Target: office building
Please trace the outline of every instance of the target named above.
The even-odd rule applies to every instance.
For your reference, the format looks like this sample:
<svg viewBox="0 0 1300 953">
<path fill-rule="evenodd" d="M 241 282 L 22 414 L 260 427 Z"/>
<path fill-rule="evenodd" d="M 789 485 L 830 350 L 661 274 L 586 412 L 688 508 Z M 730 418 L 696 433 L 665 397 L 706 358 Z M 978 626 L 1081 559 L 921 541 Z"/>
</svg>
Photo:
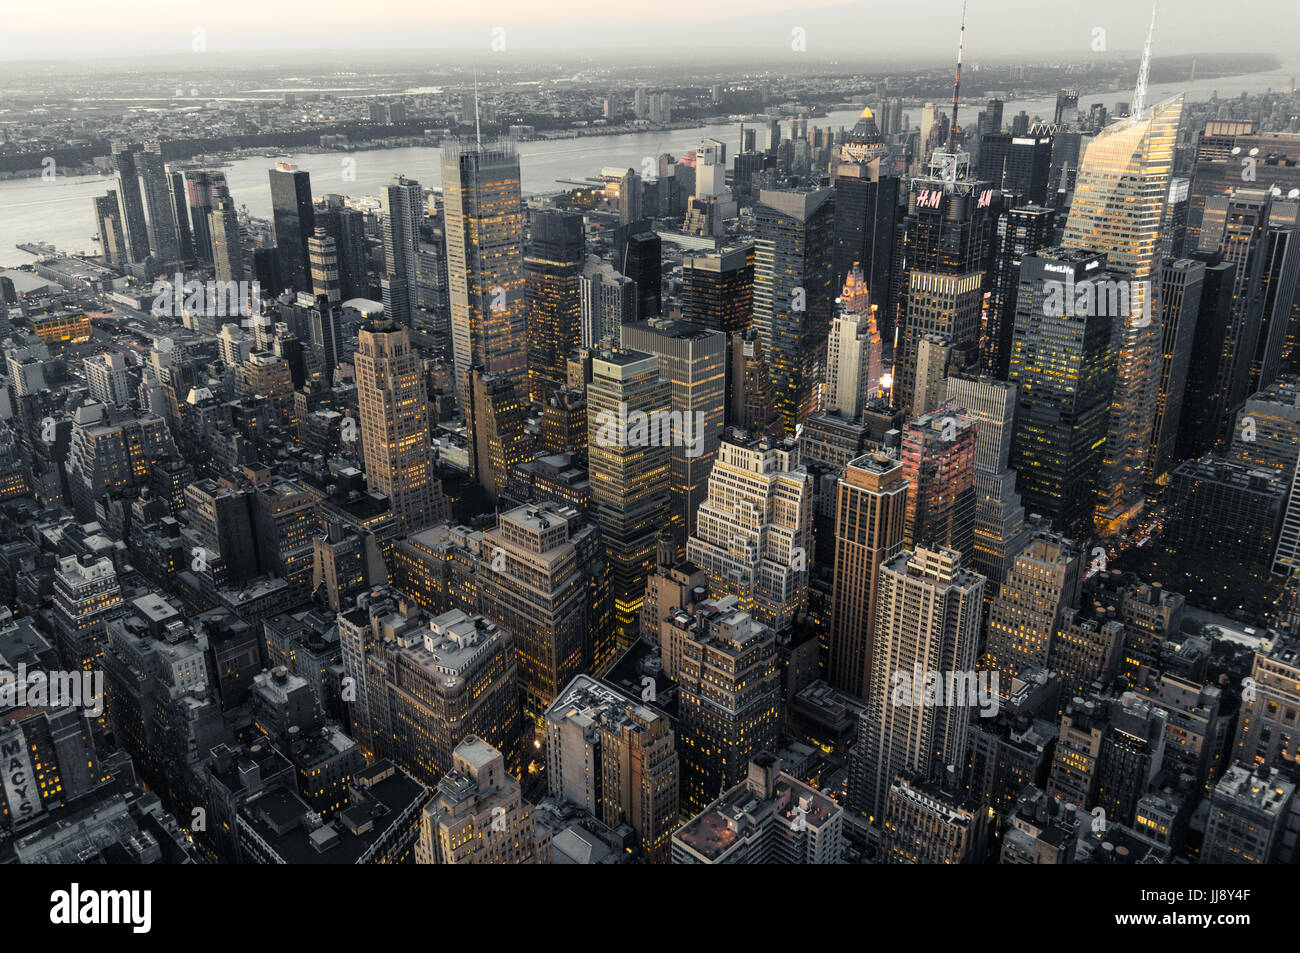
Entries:
<svg viewBox="0 0 1300 953">
<path fill-rule="evenodd" d="M 653 863 L 667 863 L 673 833 L 678 821 L 680 789 L 680 759 L 676 749 L 675 734 L 667 715 L 582 673 L 565 686 L 545 713 L 548 789 L 552 796 L 581 808 L 611 828 L 628 823 Z"/>
<path fill-rule="evenodd" d="M 755 211 L 756 232 L 755 255 L 754 326 L 761 338 L 772 382 L 776 409 L 787 434 L 794 435 L 798 425 L 817 409 L 819 385 L 824 376 L 826 343 L 832 315 L 836 287 L 833 283 L 834 227 L 834 190 L 828 188 L 802 192 L 762 190 Z"/>
<path fill-rule="evenodd" d="M 462 406 L 467 405 L 469 367 L 480 366 L 488 373 L 501 375 L 513 382 L 519 395 L 526 392 L 527 378 L 523 254 L 523 217 L 520 183 L 519 158 L 513 144 L 504 141 L 481 146 L 462 140 L 444 142 L 441 148 L 453 355 L 457 392 Z"/>
<path fill-rule="evenodd" d="M 418 181 L 400 175 L 395 177 L 381 191 L 382 231 L 384 250 L 384 274 L 381 283 L 385 318 L 403 326 L 412 327 L 419 307 L 418 296 L 419 287 L 417 254 L 424 203 L 422 187 Z"/>
<path fill-rule="evenodd" d="M 523 261 L 525 281 L 526 323 L 528 338 L 529 399 L 544 403 L 565 381 L 565 363 L 568 355 L 582 344 L 580 279 L 586 258 L 582 216 L 552 209 L 533 212 L 529 238 Z"/>
<path fill-rule="evenodd" d="M 670 509 L 669 481 L 671 468 L 671 384 L 661 376 L 659 357 L 641 352 L 624 350 L 603 352 L 592 359 L 592 379 L 587 388 L 588 414 L 588 451 L 593 511 L 602 533 L 611 566 L 611 582 L 618 647 L 628 647 L 637 637 L 646 576 L 654 566 L 656 537 L 668 521 Z"/>
<path fill-rule="evenodd" d="M 726 335 L 683 321 L 652 319 L 623 325 L 620 329 L 622 347 L 657 356 L 660 376 L 670 383 L 670 411 L 681 424 L 681 439 L 673 440 L 671 450 L 669 527 L 681 552 L 693 527 L 695 515 L 707 493 L 706 483 L 714 462 L 725 421 Z"/>
<path fill-rule="evenodd" d="M 684 254 L 682 260 L 682 316 L 684 320 L 728 335 L 751 328 L 753 317 L 754 270 L 754 247 L 751 242 L 710 253 Z"/>
<path fill-rule="evenodd" d="M 899 772 L 907 769 L 932 780 L 965 763 L 969 721 L 981 700 L 967 695 L 961 687 L 977 687 L 975 667 L 985 579 L 961 567 L 961 556 L 952 550 L 919 548 L 915 552 L 903 551 L 880 567 L 869 695 L 849 773 L 849 804 L 878 828 L 883 824 L 890 788 Z M 931 672 L 945 685 L 944 705 L 925 705 L 919 689 L 900 695 L 903 679 L 929 679 Z"/>
<path fill-rule="evenodd" d="M 1174 149 L 1183 105 L 1180 97 L 1145 109 L 1138 103 L 1133 116 L 1116 121 L 1096 135 L 1082 158 L 1062 245 L 1106 255 L 1106 266 L 1123 274 L 1119 287 L 1128 289 L 1126 306 L 1115 347 L 1117 358 L 1112 402 L 1094 523 L 1103 536 L 1120 532 L 1144 507 L 1143 485 L 1156 410 L 1161 360 L 1158 290 L 1159 273 L 1158 244 L 1173 169 Z"/>
<path fill-rule="evenodd" d="M 708 484 L 708 497 L 696 511 L 695 529 L 686 546 L 687 559 L 706 573 L 713 596 L 734 595 L 738 607 L 784 640 L 793 629 L 795 618 L 807 608 L 809 573 L 814 560 L 812 521 L 812 477 L 798 463 L 798 448 L 791 439 L 778 443 L 761 436 L 752 438 L 731 430 L 721 442 Z"/>
<path fill-rule="evenodd" d="M 1012 566 L 991 605 L 987 626 L 986 665 L 999 673 L 1000 682 L 1010 686 L 1014 678 L 1029 668 L 1048 669 L 1053 658 L 1053 642 L 1064 610 L 1078 605 L 1084 576 L 1087 567 L 1079 548 L 1072 540 L 1043 530 L 1036 533 L 1022 552 L 1015 556 Z"/>
<path fill-rule="evenodd" d="M 552 858 L 549 832 L 536 824 L 532 806 L 523 800 L 520 782 L 509 774 L 501 752 L 485 740 L 470 734 L 454 748 L 450 770 L 436 783 L 434 798 L 425 805 L 420 816 L 419 839 L 415 847 L 416 864 L 548 864 Z"/>
<path fill-rule="evenodd" d="M 749 762 L 745 779 L 713 800 L 672 835 L 672 863 L 677 864 L 834 864 L 840 861 L 844 847 L 844 809 L 817 789 L 780 770 L 780 762 L 772 753 L 763 751 Z"/>
<path fill-rule="evenodd" d="M 734 596 L 697 604 L 693 613 L 684 609 L 673 614 L 671 623 L 682 645 L 679 671 L 678 732 L 682 774 L 681 797 L 683 811 L 701 811 L 718 796 L 715 792 L 728 790 L 743 779 L 749 761 L 764 751 L 773 749 L 779 737 L 780 680 L 774 631 L 738 609 Z"/>
<path fill-rule="evenodd" d="M 286 286 L 297 291 L 311 291 L 311 286 L 308 258 L 308 242 L 315 232 L 314 215 L 309 174 L 287 163 L 280 163 L 269 172 L 277 252 L 281 278 Z"/>
<path fill-rule="evenodd" d="M 1026 256 L 1021 267 L 1008 380 L 1018 387 L 1017 427 L 1013 438 L 1011 462 L 1019 477 L 1019 490 L 1027 510 L 1050 519 L 1061 532 L 1081 533 L 1089 521 L 1101 472 L 1120 341 L 1120 315 L 1094 312 L 1100 309 L 1048 306 L 1048 296 L 1061 297 L 1064 288 L 1101 288 L 1122 277 L 1106 272 L 1104 257 L 1056 248 Z"/>
<path fill-rule="evenodd" d="M 387 320 L 369 323 L 361 329 L 355 361 L 363 455 L 370 487 L 388 496 L 403 532 L 409 533 L 446 518 L 449 508 L 431 461 L 426 389 L 422 362 L 410 343 L 409 330 Z"/>
<path fill-rule="evenodd" d="M 836 485 L 831 624 L 827 640 L 827 681 L 834 687 L 860 698 L 867 698 L 870 690 L 877 607 L 877 589 L 881 568 L 901 552 L 904 531 L 908 490 L 901 462 L 877 451 L 858 458 L 848 464 Z"/>
<path fill-rule="evenodd" d="M 905 548 L 914 549 L 919 546 L 953 549 L 967 557 L 967 563 L 973 558 L 976 508 L 975 468 L 978 421 L 950 402 L 941 405 L 934 412 L 907 422 L 903 429 L 900 457 L 908 487 L 903 543 Z"/>
</svg>

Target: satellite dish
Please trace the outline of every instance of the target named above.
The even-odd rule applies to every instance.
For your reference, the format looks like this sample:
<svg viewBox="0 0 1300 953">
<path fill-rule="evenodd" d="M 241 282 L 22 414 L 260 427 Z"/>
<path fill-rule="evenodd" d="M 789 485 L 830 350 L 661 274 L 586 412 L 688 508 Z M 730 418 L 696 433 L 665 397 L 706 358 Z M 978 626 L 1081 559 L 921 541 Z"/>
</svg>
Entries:
<svg viewBox="0 0 1300 953">
<path fill-rule="evenodd" d="M 1233 147 L 1231 151 L 1231 155 L 1238 155 L 1241 151 L 1241 147 Z"/>
<path fill-rule="evenodd" d="M 1256 156 L 1259 152 L 1258 146 L 1249 151 L 1248 155 L 1252 156 Z"/>
<path fill-rule="evenodd" d="M 1287 197 L 1293 199 L 1300 198 L 1300 188 L 1293 188 L 1287 193 Z"/>
</svg>

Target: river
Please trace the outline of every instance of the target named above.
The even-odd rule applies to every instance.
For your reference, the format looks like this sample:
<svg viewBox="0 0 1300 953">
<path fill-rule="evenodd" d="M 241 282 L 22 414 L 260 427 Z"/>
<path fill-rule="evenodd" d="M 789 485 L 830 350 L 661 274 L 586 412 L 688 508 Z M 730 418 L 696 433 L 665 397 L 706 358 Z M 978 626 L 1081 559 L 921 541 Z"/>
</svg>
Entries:
<svg viewBox="0 0 1300 953">
<path fill-rule="evenodd" d="M 407 147 L 354 152 L 293 154 L 275 159 L 260 156 L 236 160 L 224 169 L 235 202 L 260 218 L 271 218 L 268 170 L 280 161 L 289 161 L 311 174 L 313 194 L 318 197 L 334 192 L 359 196 L 375 196 L 394 174 L 404 174 L 431 188 L 441 185 L 439 150 L 429 147 Z M 14 247 L 19 243 L 43 241 L 66 251 L 98 254 L 91 200 L 114 186 L 112 176 L 88 176 L 0 180 L 0 268 L 34 261 L 34 257 Z M 644 158 L 666 152 L 677 156 L 696 147 L 702 138 L 717 138 L 727 142 L 734 153 L 739 141 L 739 125 L 730 122 L 696 128 L 520 143 L 522 186 L 527 194 L 561 189 L 560 179 L 580 180 L 598 174 L 603 166 L 641 169 Z M 1152 103 L 1184 91 L 1190 100 L 1207 100 L 1213 91 L 1223 98 L 1288 87 L 1300 63 L 1293 61 L 1272 72 L 1152 85 L 1147 98 Z M 1004 122 L 1023 109 L 1032 117 L 1052 118 L 1055 96 L 1038 99 L 1008 101 L 1004 108 Z M 1099 101 L 1108 107 L 1131 98 L 1131 89 L 1101 90 L 1080 89 L 1080 108 Z M 810 126 L 851 127 L 857 118 L 858 110 L 838 110 L 810 122 Z M 964 104 L 963 114 L 969 124 L 984 102 L 980 99 Z M 355 160 L 354 168 L 344 165 L 347 159 Z M 344 179 L 345 169 L 355 177 Z M 915 109 L 911 121 L 920 120 Z"/>
</svg>

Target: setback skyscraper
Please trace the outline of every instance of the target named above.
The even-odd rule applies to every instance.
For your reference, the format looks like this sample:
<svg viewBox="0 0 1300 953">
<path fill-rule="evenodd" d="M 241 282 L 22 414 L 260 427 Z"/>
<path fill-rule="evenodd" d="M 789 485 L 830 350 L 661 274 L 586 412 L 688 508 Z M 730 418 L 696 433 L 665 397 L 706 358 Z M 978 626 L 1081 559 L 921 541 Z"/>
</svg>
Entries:
<svg viewBox="0 0 1300 953">
<path fill-rule="evenodd" d="M 527 393 L 527 379 L 523 252 L 523 222 L 519 158 L 513 144 L 507 141 L 483 145 L 452 139 L 441 146 L 454 372 L 462 407 L 467 404 L 469 367 L 475 366 L 510 379 L 519 394 Z"/>
</svg>

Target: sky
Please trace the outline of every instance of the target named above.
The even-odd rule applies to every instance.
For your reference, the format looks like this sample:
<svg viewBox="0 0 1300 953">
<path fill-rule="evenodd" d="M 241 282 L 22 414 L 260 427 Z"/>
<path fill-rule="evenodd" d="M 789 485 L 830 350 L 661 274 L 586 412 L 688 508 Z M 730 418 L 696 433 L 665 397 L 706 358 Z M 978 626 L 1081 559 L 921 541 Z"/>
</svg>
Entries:
<svg viewBox="0 0 1300 953">
<path fill-rule="evenodd" d="M 486 55 L 653 53 L 719 50 L 748 54 L 756 63 L 804 53 L 811 59 L 954 53 L 962 0 L 807 0 L 795 5 L 786 0 L 566 0 L 383 0 L 377 3 L 343 0 L 50 0 L 41 2 L 6 1 L 0 32 L 0 60 L 141 55 L 253 54 L 268 51 L 422 49 L 481 51 Z M 1086 57 L 1101 44 L 1104 52 L 1140 51 L 1151 14 L 1148 0 L 968 0 L 967 61 L 1031 52 Z M 1163 0 L 1156 36 L 1157 56 L 1205 52 L 1292 54 L 1300 26 L 1300 4 L 1293 0 Z M 805 51 L 794 51 L 796 30 L 803 30 Z"/>
</svg>

